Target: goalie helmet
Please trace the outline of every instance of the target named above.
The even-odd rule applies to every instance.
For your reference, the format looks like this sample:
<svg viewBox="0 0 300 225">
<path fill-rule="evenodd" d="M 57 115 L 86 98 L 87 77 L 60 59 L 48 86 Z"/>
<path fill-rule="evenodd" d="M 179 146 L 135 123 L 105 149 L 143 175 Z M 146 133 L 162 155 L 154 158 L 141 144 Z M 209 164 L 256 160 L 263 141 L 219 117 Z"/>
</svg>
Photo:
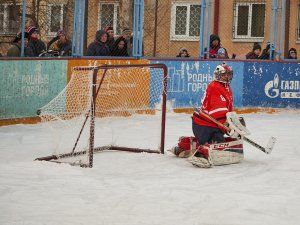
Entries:
<svg viewBox="0 0 300 225">
<path fill-rule="evenodd" d="M 230 83 L 232 80 L 233 76 L 233 72 L 232 68 L 225 63 L 221 63 L 223 64 L 217 66 L 214 72 L 215 80 L 216 80 L 223 83 Z"/>
</svg>

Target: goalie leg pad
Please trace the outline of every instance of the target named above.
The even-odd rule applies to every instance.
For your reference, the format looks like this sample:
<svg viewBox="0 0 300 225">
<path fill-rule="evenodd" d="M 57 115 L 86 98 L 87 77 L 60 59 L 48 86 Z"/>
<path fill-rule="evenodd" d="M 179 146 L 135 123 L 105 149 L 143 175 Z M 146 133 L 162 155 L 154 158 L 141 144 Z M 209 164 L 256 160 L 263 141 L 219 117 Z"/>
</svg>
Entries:
<svg viewBox="0 0 300 225">
<path fill-rule="evenodd" d="M 189 162 L 195 166 L 202 168 L 209 168 L 213 166 L 213 164 L 211 160 L 210 159 L 209 154 L 210 150 L 210 147 L 207 143 L 207 145 L 202 146 L 198 148 L 196 152 L 191 156 L 188 159 Z"/>
<path fill-rule="evenodd" d="M 237 139 L 239 140 L 235 140 L 223 143 L 211 144 L 210 147 L 210 157 L 213 164 L 217 166 L 220 165 L 225 165 L 230 164 L 237 163 L 241 162 L 244 158 L 243 147 L 243 140 L 241 139 Z"/>
<path fill-rule="evenodd" d="M 209 168 L 213 166 L 217 166 L 230 164 L 237 163 L 241 162 L 244 158 L 243 149 L 243 140 L 241 139 L 236 140 L 232 139 L 231 138 L 228 142 L 205 145 L 197 150 L 197 152 L 190 157 L 188 159 L 189 162 L 196 166 L 203 168 Z"/>
</svg>

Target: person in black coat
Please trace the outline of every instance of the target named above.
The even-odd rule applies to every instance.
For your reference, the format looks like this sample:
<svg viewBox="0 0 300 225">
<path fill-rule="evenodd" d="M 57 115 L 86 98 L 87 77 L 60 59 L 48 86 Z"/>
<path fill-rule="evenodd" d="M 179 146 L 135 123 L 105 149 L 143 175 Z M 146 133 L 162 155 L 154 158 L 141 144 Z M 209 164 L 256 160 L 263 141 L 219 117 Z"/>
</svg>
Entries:
<svg viewBox="0 0 300 225">
<path fill-rule="evenodd" d="M 271 52 L 270 48 L 270 46 L 271 48 L 270 43 L 267 44 L 265 49 L 263 49 L 262 53 L 258 58 L 258 59 L 269 60 L 270 58 L 270 50 Z"/>
<path fill-rule="evenodd" d="M 129 55 L 127 51 L 127 43 L 125 38 L 121 36 L 117 39 L 112 47 L 111 55 L 114 56 L 118 56 L 122 57 L 120 56 L 128 57 Z"/>
<path fill-rule="evenodd" d="M 294 48 L 290 48 L 287 59 L 297 59 L 297 50 Z"/>
<path fill-rule="evenodd" d="M 29 43 L 28 45 L 31 49 L 33 53 L 33 56 L 38 57 L 42 52 L 46 51 L 46 46 L 44 42 L 38 39 L 38 29 L 34 26 L 30 26 L 28 30 L 29 36 Z"/>
<path fill-rule="evenodd" d="M 107 34 L 105 31 L 101 30 L 100 30 L 96 32 L 96 37 L 95 41 L 90 44 L 89 45 L 87 49 L 86 56 L 110 56 L 110 50 L 106 42 L 107 42 Z"/>
<path fill-rule="evenodd" d="M 261 46 L 260 44 L 255 42 L 253 46 L 253 48 L 251 52 L 247 53 L 246 58 L 247 59 L 258 59 L 261 52 Z"/>
<path fill-rule="evenodd" d="M 50 49 L 58 52 L 59 56 L 71 56 L 72 54 L 72 44 L 71 40 L 68 39 L 64 30 L 60 30 L 57 32 L 57 36 L 52 39 L 48 44 L 47 48 L 48 50 Z M 50 45 L 54 44 L 53 45 L 53 46 Z"/>
</svg>

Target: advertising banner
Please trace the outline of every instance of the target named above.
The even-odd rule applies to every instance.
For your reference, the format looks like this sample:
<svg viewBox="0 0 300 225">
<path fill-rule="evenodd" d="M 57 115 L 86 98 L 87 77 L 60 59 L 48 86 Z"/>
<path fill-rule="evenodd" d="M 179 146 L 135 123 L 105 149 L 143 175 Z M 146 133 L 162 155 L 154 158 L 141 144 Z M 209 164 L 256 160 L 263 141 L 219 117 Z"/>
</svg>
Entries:
<svg viewBox="0 0 300 225">
<path fill-rule="evenodd" d="M 214 78 L 213 74 L 216 66 L 223 63 L 220 61 L 213 61 L 209 62 L 205 61 L 169 61 L 153 61 L 150 63 L 163 63 L 167 65 L 168 69 L 168 100 L 172 105 L 173 108 L 191 108 L 200 106 L 202 97 L 208 85 Z M 234 107 L 242 107 L 243 77 L 243 63 L 239 62 L 228 62 L 227 64 L 232 67 L 234 73 L 234 77 L 231 86 L 233 91 L 234 99 Z"/>
<path fill-rule="evenodd" d="M 245 63 L 244 70 L 244 84 L 243 107 L 266 107 L 283 108 L 287 107 L 294 108 L 300 108 L 300 68 L 299 64 L 295 63 Z"/>
<path fill-rule="evenodd" d="M 67 60 L 7 60 L 1 60 L 0 63 L 0 119 L 23 118 L 36 116 L 37 109 L 38 109 L 47 103 L 57 95 L 66 85 L 67 77 L 66 78 L 67 68 Z"/>
</svg>

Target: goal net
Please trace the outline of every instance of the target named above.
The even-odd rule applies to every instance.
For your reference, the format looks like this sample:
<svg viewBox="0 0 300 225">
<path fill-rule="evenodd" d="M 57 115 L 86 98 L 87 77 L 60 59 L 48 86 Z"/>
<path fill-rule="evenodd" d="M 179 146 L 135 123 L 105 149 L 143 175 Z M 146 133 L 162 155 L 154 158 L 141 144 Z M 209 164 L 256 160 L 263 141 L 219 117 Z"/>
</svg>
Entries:
<svg viewBox="0 0 300 225">
<path fill-rule="evenodd" d="M 72 72 L 71 79 L 65 88 L 52 100 L 49 103 L 38 110 L 38 114 L 43 122 L 51 129 L 53 137 L 53 153 L 49 156 L 37 158 L 37 160 L 48 160 L 59 162 L 67 162 L 73 164 L 78 164 L 84 167 L 93 167 L 93 153 L 107 150 L 116 150 L 137 152 L 164 153 L 164 145 L 166 109 L 167 77 L 167 67 L 163 64 L 141 64 L 139 65 L 106 65 L 91 67 L 73 67 Z"/>
</svg>

